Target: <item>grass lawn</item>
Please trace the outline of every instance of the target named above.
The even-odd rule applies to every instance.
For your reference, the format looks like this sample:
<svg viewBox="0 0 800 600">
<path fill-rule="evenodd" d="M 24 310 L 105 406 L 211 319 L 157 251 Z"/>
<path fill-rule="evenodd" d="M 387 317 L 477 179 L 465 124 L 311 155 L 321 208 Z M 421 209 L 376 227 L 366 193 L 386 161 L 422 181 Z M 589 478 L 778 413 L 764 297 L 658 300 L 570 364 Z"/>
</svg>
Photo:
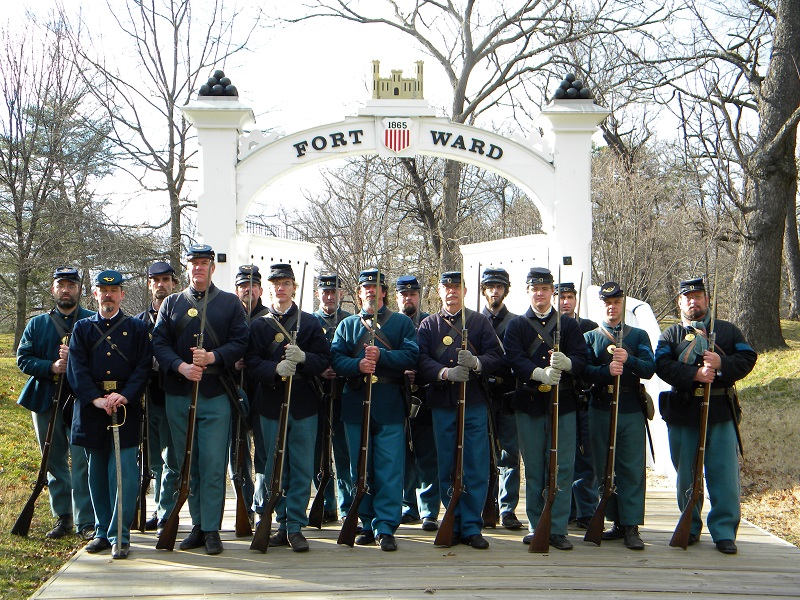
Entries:
<svg viewBox="0 0 800 600">
<path fill-rule="evenodd" d="M 800 400 L 800 322 L 784 322 L 784 333 L 790 348 L 761 354 L 754 371 L 738 385 L 743 408 L 742 432 L 745 454 L 742 471 L 742 507 L 745 518 L 800 547 Z M 0 487 L 0 600 L 27 598 L 83 544 L 76 535 L 60 540 L 48 540 L 43 536 L 53 523 L 45 490 L 39 500 L 29 536 L 25 538 L 11 535 L 10 530 L 27 498 L 38 471 L 40 455 L 34 436 L 29 412 L 15 404 L 25 379 L 18 370 L 11 350 L 12 336 L 0 335 Z"/>
</svg>

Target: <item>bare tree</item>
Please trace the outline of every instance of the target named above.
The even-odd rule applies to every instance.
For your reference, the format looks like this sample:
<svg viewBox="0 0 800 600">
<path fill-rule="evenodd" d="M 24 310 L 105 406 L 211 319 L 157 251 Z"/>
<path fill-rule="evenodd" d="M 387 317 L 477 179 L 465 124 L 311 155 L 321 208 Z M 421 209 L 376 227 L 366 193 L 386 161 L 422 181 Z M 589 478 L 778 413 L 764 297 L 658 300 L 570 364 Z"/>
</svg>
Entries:
<svg viewBox="0 0 800 600">
<path fill-rule="evenodd" d="M 304 3 L 306 13 L 286 20 L 296 22 L 316 18 L 335 18 L 363 24 L 390 27 L 407 35 L 440 65 L 449 80 L 453 95 L 448 113 L 453 121 L 475 125 L 486 112 L 501 106 L 514 110 L 520 109 L 530 87 L 536 88 L 537 76 L 546 76 L 546 68 L 557 48 L 600 33 L 609 39 L 657 24 L 670 15 L 669 2 L 651 3 L 604 2 L 579 4 L 566 1 L 543 2 L 539 0 L 485 3 L 469 0 L 461 3 L 414 0 L 393 0 L 356 2 L 340 0 L 317 0 Z M 447 160 L 441 182 L 442 219 L 429 233 L 440 247 L 439 260 L 441 269 L 455 268 L 460 237 L 457 217 L 462 196 L 459 192 L 463 164 Z"/>
<path fill-rule="evenodd" d="M 70 34 L 75 55 L 91 67 L 81 72 L 90 91 L 105 109 L 114 126 L 109 136 L 127 169 L 144 191 L 161 193 L 169 207 L 169 218 L 153 228 L 169 227 L 169 259 L 176 268 L 181 264 L 184 230 L 185 211 L 196 206 L 188 197 L 186 187 L 196 148 L 191 142 L 190 128 L 180 109 L 197 91 L 214 65 L 223 66 L 228 58 L 246 49 L 261 20 L 261 8 L 245 9 L 219 1 L 193 4 L 188 0 L 107 0 L 107 10 L 117 28 L 115 32 L 89 32 L 81 17 L 71 17 L 62 9 L 63 20 L 74 22 Z M 104 42 L 130 50 L 135 60 L 135 70 L 123 70 L 97 51 Z"/>
<path fill-rule="evenodd" d="M 690 152 L 706 156 L 705 169 L 714 171 L 717 190 L 727 196 L 726 205 L 735 210 L 736 235 L 740 244 L 732 286 L 738 291 L 731 304 L 731 317 L 755 348 L 764 349 L 784 346 L 780 322 L 781 275 L 787 208 L 795 200 L 797 190 L 796 137 L 800 111 L 800 79 L 796 57 L 800 55 L 800 0 L 775 0 L 766 3 L 746 1 L 708 1 L 689 4 L 694 13 L 695 34 L 689 42 L 677 37 L 672 55 L 663 57 L 661 85 L 671 101 L 677 89 L 681 96 L 681 116 L 686 128 L 685 139 Z"/>
<path fill-rule="evenodd" d="M 100 118 L 93 118 L 81 77 L 77 75 L 78 65 L 71 61 L 63 32 L 56 25 L 46 32 L 31 22 L 32 26 L 14 35 L 6 28 L 0 30 L 0 90 L 3 112 L 0 122 L 0 272 L 0 289 L 14 298 L 14 309 L 10 316 L 14 323 L 14 348 L 18 343 L 27 319 L 31 298 L 42 297 L 54 265 L 79 258 L 81 248 L 87 248 L 86 241 L 75 232 L 82 224 L 85 214 L 96 206 L 92 187 L 98 179 L 109 172 L 109 154 L 105 137 L 109 125 Z"/>
</svg>

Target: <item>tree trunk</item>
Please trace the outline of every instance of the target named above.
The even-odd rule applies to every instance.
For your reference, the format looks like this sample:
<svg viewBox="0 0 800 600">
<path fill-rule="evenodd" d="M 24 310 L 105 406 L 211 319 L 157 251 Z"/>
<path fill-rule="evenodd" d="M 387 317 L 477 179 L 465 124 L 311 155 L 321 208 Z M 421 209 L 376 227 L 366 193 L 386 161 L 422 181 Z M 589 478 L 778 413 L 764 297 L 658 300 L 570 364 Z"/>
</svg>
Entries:
<svg viewBox="0 0 800 600">
<path fill-rule="evenodd" d="M 13 348 L 15 354 L 19 344 L 25 327 L 27 323 L 27 301 L 28 295 L 29 273 L 25 267 L 18 269 L 17 278 L 16 294 L 15 326 Z"/>
<path fill-rule="evenodd" d="M 785 347 L 780 321 L 780 301 L 783 239 L 789 200 L 795 198 L 797 174 L 795 155 L 797 125 L 782 130 L 800 103 L 800 82 L 794 57 L 800 56 L 800 0 L 779 0 L 776 10 L 775 30 L 768 74 L 760 85 L 758 103 L 760 122 L 756 147 L 745 166 L 745 201 L 747 208 L 743 236 L 734 277 L 734 293 L 731 319 L 740 328 L 751 345 L 757 350 Z"/>
<path fill-rule="evenodd" d="M 182 272 L 182 263 L 181 224 L 182 223 L 180 201 L 177 193 L 171 190 L 170 195 L 170 224 L 169 255 L 170 263 L 180 279 Z"/>
<path fill-rule="evenodd" d="M 800 246 L 798 240 L 797 215 L 796 197 L 792 197 L 787 208 L 787 214 L 785 230 L 784 249 L 784 257 L 786 262 L 788 286 L 789 290 L 789 308 L 788 319 L 793 320 L 800 320 Z"/>
<path fill-rule="evenodd" d="M 440 262 L 440 268 L 442 272 L 461 269 L 460 241 L 457 237 L 460 205 L 460 181 L 463 164 L 453 160 L 446 160 L 445 165 L 443 183 L 443 197 L 441 223 L 442 239 Z"/>
</svg>

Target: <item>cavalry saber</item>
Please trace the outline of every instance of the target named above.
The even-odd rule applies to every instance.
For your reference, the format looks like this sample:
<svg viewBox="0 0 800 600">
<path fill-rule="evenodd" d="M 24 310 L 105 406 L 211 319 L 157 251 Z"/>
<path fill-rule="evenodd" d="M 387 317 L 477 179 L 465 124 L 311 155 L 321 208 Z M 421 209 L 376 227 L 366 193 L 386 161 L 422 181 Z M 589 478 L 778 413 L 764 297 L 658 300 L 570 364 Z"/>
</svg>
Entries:
<svg viewBox="0 0 800 600">
<path fill-rule="evenodd" d="M 613 395 L 611 399 L 607 457 L 602 496 L 588 527 L 583 540 L 601 546 L 606 508 L 609 500 L 616 490 L 615 483 L 615 469 L 620 389 L 621 375 L 616 375 L 613 382 Z M 622 308 L 621 327 L 616 343 L 616 347 L 622 347 L 624 333 L 626 310 L 626 296 L 624 296 Z"/>
<path fill-rule="evenodd" d="M 693 468 L 693 482 L 690 495 L 669 544 L 672 547 L 680 547 L 686 551 L 689 544 L 693 514 L 696 505 L 702 506 L 704 494 L 703 488 L 704 476 L 705 449 L 707 440 L 708 422 L 710 406 L 711 382 L 704 384 L 703 399 L 701 404 L 700 421 L 700 426 L 698 434 L 698 443 Z M 717 274 L 715 265 L 713 301 L 708 337 L 709 346 L 708 351 L 715 352 L 715 324 L 717 305 Z"/>
<path fill-rule="evenodd" d="M 111 425 L 106 427 L 112 431 L 112 435 L 114 450 L 116 478 L 116 492 L 117 531 L 116 539 L 118 552 L 122 547 L 123 517 L 123 489 L 121 459 L 121 447 L 119 429 L 124 423 L 126 419 L 126 410 L 125 405 L 120 405 L 123 409 L 123 419 L 122 423 L 118 423 L 117 408 L 111 414 Z"/>
<path fill-rule="evenodd" d="M 268 549 L 272 526 L 272 517 L 278 502 L 283 495 L 282 485 L 283 481 L 283 474 L 286 456 L 286 448 L 288 433 L 288 424 L 292 390 L 293 376 L 288 376 L 285 381 L 284 396 L 279 415 L 279 422 L 273 461 L 273 468 L 268 501 L 249 548 L 265 554 Z M 298 332 L 301 324 L 303 297 L 305 289 L 305 279 L 307 262 L 304 262 L 301 282 L 303 286 L 301 290 L 296 328 L 291 333 L 290 343 L 296 345 Z"/>
</svg>

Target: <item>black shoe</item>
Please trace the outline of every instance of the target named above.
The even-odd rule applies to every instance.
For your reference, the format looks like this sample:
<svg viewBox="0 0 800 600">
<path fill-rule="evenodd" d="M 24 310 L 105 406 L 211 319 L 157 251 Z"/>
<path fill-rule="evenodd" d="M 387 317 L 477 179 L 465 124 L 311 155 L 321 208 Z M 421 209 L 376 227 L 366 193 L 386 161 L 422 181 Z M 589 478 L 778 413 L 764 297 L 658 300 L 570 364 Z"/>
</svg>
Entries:
<svg viewBox="0 0 800 600">
<path fill-rule="evenodd" d="M 74 522 L 71 515 L 63 515 L 59 516 L 53 528 L 45 534 L 48 539 L 58 539 L 72 533 L 74 526 Z"/>
<path fill-rule="evenodd" d="M 438 530 L 439 526 L 438 520 L 434 518 L 430 517 L 424 517 L 421 527 L 423 531 L 434 531 Z"/>
<path fill-rule="evenodd" d="M 639 535 L 638 526 L 622 526 L 624 530 L 624 543 L 627 548 L 634 550 L 643 550 L 645 547 L 644 543 Z"/>
<path fill-rule="evenodd" d="M 380 545 L 380 549 L 383 551 L 397 551 L 397 544 L 395 538 L 392 534 L 380 534 L 378 537 Z"/>
<path fill-rule="evenodd" d="M 338 515 L 336 510 L 327 510 L 323 512 L 323 523 L 336 523 L 338 520 Z"/>
<path fill-rule="evenodd" d="M 476 549 L 489 549 L 489 543 L 480 533 L 469 536 L 465 538 L 461 538 L 461 543 L 472 547 Z"/>
<path fill-rule="evenodd" d="M 509 530 L 518 530 L 522 528 L 522 523 L 515 515 L 512 510 L 507 512 L 504 512 L 501 516 L 501 523 L 503 527 Z"/>
<path fill-rule="evenodd" d="M 734 540 L 725 539 L 727 540 L 720 540 L 716 542 L 716 547 L 718 551 L 724 554 L 737 554 L 738 550 Z"/>
<path fill-rule="evenodd" d="M 288 542 L 294 552 L 305 552 L 309 551 L 309 545 L 304 535 L 300 532 L 295 532 L 297 533 L 288 534 Z"/>
<path fill-rule="evenodd" d="M 95 529 L 94 525 L 87 525 L 80 527 L 78 531 L 78 535 L 82 540 L 87 541 L 91 541 L 95 536 Z"/>
<path fill-rule="evenodd" d="M 98 553 L 107 549 L 111 547 L 111 544 L 108 539 L 100 537 L 96 537 L 87 544 L 85 548 L 87 552 L 93 554 Z"/>
<path fill-rule="evenodd" d="M 601 536 L 601 539 L 606 541 L 610 540 L 625 539 L 625 530 L 618 522 L 614 522 L 613 527 L 604 531 Z"/>
<path fill-rule="evenodd" d="M 153 531 L 157 530 L 159 520 L 157 514 L 158 513 L 153 513 L 150 519 L 145 522 L 145 531 Z"/>
<path fill-rule="evenodd" d="M 590 524 L 593 517 L 580 517 L 575 520 L 575 524 L 578 529 L 588 530 Z"/>
<path fill-rule="evenodd" d="M 166 523 L 166 519 L 161 519 L 157 521 L 156 533 L 157 537 L 161 537 L 159 536 L 163 533 Z"/>
<path fill-rule="evenodd" d="M 569 550 L 573 549 L 573 544 L 568 540 L 566 536 L 562 535 L 551 535 L 549 541 L 550 545 L 559 550 Z"/>
<path fill-rule="evenodd" d="M 180 542 L 179 547 L 180 550 L 189 550 L 198 548 L 204 545 L 205 537 L 199 525 L 194 525 L 189 535 L 185 539 Z"/>
<path fill-rule="evenodd" d="M 699 542 L 700 535 L 698 534 L 694 534 L 690 533 L 687 545 L 690 546 L 694 545 Z"/>
<path fill-rule="evenodd" d="M 522 542 L 523 544 L 530 545 L 534 535 L 533 533 L 529 533 L 523 537 Z"/>
<path fill-rule="evenodd" d="M 129 552 L 129 543 L 123 543 L 119 545 L 115 542 L 112 547 L 112 559 L 127 559 Z"/>
<path fill-rule="evenodd" d="M 361 534 L 357 536 L 355 540 L 355 544 L 360 546 L 373 545 L 375 544 L 375 536 L 372 530 L 364 530 Z"/>
<path fill-rule="evenodd" d="M 272 535 L 269 539 L 268 546 L 272 547 L 289 546 L 289 541 L 287 531 L 283 529 L 279 529 L 276 534 Z"/>
<path fill-rule="evenodd" d="M 401 517 L 400 522 L 400 524 L 407 524 L 415 522 L 419 520 L 419 518 L 418 517 L 414 517 L 412 514 L 408 513 L 404 513 Z"/>
<path fill-rule="evenodd" d="M 209 531 L 207 532 L 203 532 L 204 535 L 206 552 L 209 555 L 216 555 L 222 553 L 223 547 L 218 531 Z"/>
</svg>

